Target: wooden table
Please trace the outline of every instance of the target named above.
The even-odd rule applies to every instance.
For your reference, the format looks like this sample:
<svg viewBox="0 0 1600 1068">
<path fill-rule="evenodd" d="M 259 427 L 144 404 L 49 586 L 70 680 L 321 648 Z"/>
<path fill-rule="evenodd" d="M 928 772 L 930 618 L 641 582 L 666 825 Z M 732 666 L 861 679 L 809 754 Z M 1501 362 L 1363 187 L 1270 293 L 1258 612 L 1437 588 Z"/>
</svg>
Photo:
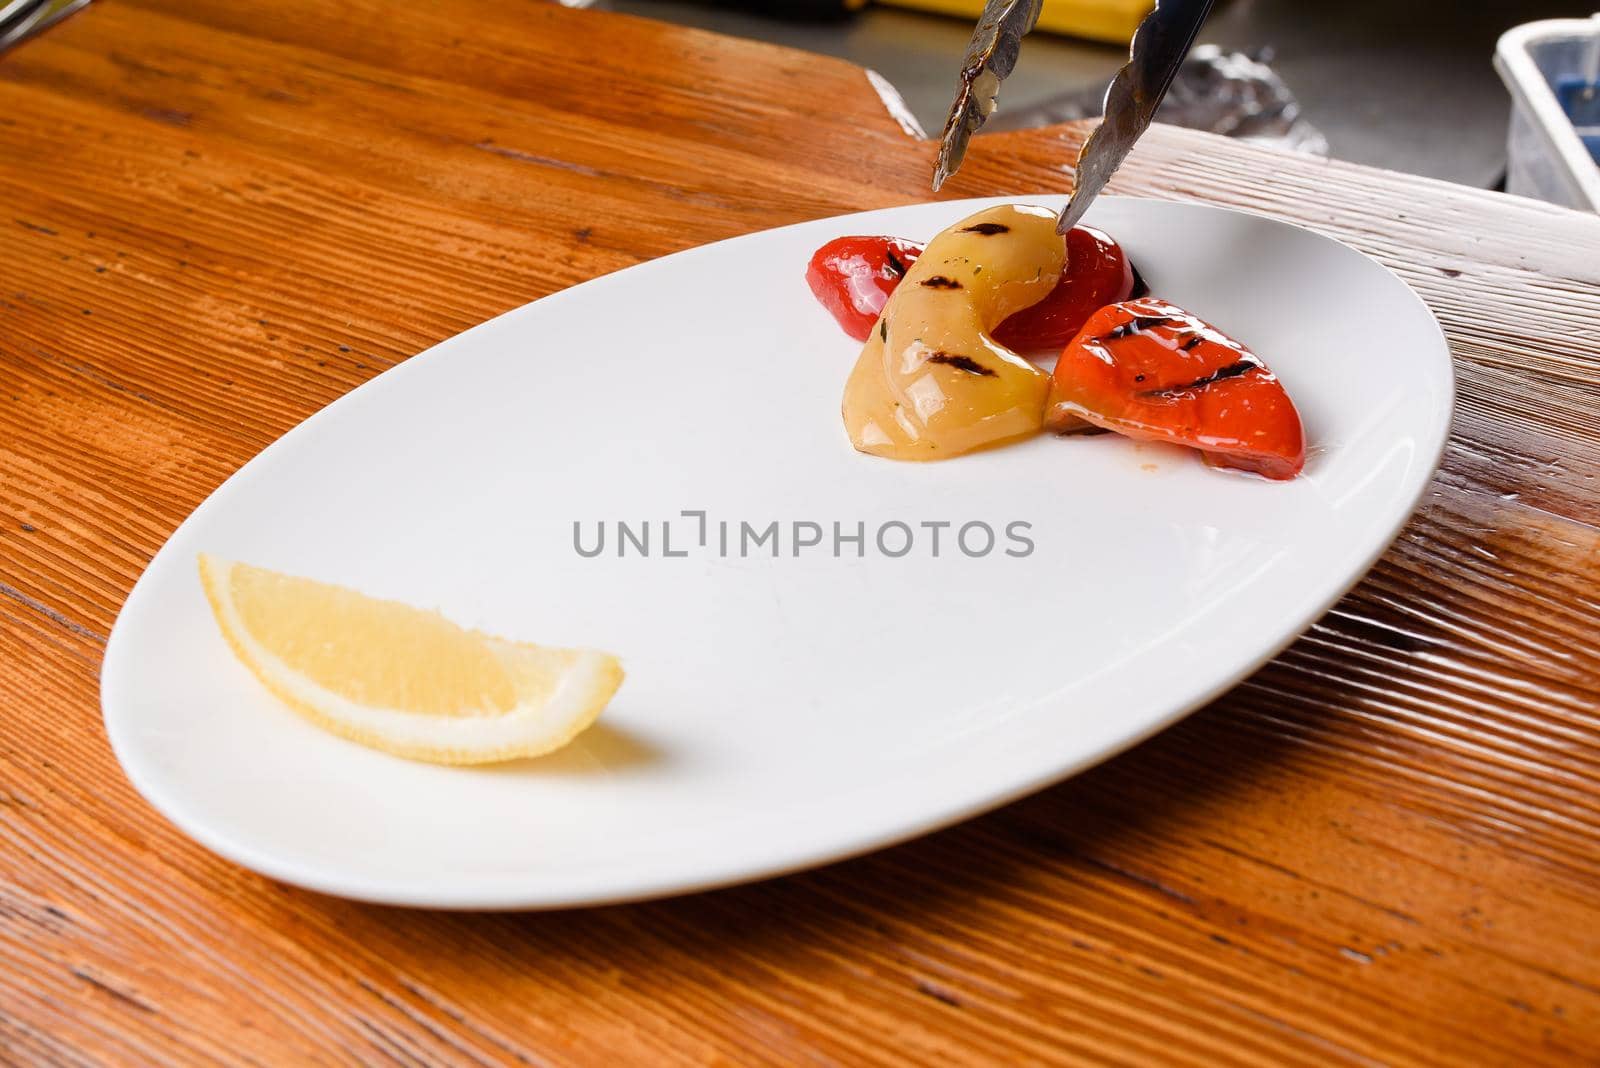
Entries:
<svg viewBox="0 0 1600 1068">
<path fill-rule="evenodd" d="M 674 901 L 563 914 L 457 915 L 365 907 L 277 885 L 211 857 L 154 814 L 119 773 L 100 727 L 96 679 L 106 633 L 141 568 L 177 523 L 236 467 L 299 420 L 387 367 L 480 320 L 583 279 L 704 241 L 803 219 L 925 198 L 932 148 L 898 126 L 861 70 L 840 62 L 616 16 L 486 0 L 409 4 L 376 0 L 103 0 L 0 62 L 0 1063 L 1023 1063 L 1596 1063 L 1600 1048 L 1600 220 L 1506 197 L 1266 151 L 1174 129 L 1153 130 L 1113 188 L 1262 210 L 1347 240 L 1391 266 L 1428 300 L 1449 334 L 1461 383 L 1455 434 L 1427 503 L 1366 581 L 1276 662 L 1183 725 L 1080 778 L 949 832 L 814 873 Z M 945 195 L 1062 190 L 1081 127 L 983 138 Z"/>
</svg>

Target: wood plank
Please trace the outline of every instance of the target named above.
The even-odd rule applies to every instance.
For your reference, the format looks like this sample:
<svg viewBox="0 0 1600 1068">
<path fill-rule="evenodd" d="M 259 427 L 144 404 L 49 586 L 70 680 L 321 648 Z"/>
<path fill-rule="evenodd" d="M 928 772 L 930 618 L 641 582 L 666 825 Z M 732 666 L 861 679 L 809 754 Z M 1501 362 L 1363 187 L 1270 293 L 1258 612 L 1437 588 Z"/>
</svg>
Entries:
<svg viewBox="0 0 1600 1068">
<path fill-rule="evenodd" d="M 472 916 L 369 908 L 279 886 L 210 857 L 154 814 L 120 777 L 99 725 L 96 684 L 103 639 L 144 563 L 185 514 L 251 454 L 337 395 L 472 323 L 574 282 L 704 241 L 812 217 L 923 199 L 932 146 L 907 139 L 854 66 L 620 16 L 465 0 L 429 5 L 288 0 L 267 10 L 215 0 L 123 0 L 94 7 L 0 60 L 0 778 L 0 1060 L 24 1063 L 897 1063 L 912 1062 L 1591 1063 L 1600 1058 L 1600 647 L 1600 221 L 1519 200 L 1157 128 L 1112 188 L 1264 211 L 1346 240 L 1396 270 L 1439 314 L 1456 357 L 1462 398 L 1445 466 L 1424 508 L 1367 580 L 1277 661 L 1207 710 L 1092 773 L 950 832 L 803 876 L 679 900 L 550 916 Z M 1060 191 L 1083 128 L 982 137 L 945 196 Z"/>
</svg>

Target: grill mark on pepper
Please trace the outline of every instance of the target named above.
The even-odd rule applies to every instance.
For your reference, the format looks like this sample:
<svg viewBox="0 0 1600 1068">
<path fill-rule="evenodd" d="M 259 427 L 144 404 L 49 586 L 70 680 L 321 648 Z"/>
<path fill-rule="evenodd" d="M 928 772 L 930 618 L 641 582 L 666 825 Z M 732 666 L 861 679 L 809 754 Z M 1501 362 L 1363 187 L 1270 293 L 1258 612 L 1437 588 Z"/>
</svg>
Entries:
<svg viewBox="0 0 1600 1068">
<path fill-rule="evenodd" d="M 1004 224 L 992 223 L 980 223 L 964 228 L 959 232 L 968 233 L 974 233 L 986 236 L 992 236 L 1010 231 L 1010 227 Z"/>
<path fill-rule="evenodd" d="M 919 285 L 929 288 L 952 290 L 958 290 L 964 288 L 960 282 L 942 275 L 936 275 L 922 281 Z"/>
<path fill-rule="evenodd" d="M 1097 340 L 1103 341 L 1114 340 L 1134 335 L 1157 326 L 1165 325 L 1179 322 L 1179 320 L 1169 316 L 1136 316 L 1127 322 L 1120 324 Z"/>
<path fill-rule="evenodd" d="M 1203 339 L 1200 335 L 1196 334 L 1186 341 L 1180 347 L 1180 351 L 1187 352 L 1192 350 L 1200 344 Z"/>
<path fill-rule="evenodd" d="M 996 372 L 968 356 L 950 353 L 940 350 L 928 355 L 926 362 L 948 365 L 968 373 L 980 376 L 996 377 Z"/>
<path fill-rule="evenodd" d="M 1225 366 L 1210 374 L 1185 384 L 1171 386 L 1141 392 L 1139 396 L 1167 396 L 1202 389 L 1224 380 L 1239 377 L 1264 366 L 1258 362 L 1253 360 L 1241 360 Z"/>
<path fill-rule="evenodd" d="M 887 249 L 886 254 L 887 264 L 897 277 L 904 277 L 907 271 L 907 266 L 897 257 L 892 249 Z"/>
</svg>

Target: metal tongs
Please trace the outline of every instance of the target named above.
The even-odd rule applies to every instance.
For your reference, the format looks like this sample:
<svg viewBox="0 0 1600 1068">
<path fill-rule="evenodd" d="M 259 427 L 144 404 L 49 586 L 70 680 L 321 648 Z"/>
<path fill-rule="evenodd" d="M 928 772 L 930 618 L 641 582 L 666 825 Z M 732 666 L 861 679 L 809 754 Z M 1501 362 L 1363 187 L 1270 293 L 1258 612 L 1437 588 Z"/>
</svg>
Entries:
<svg viewBox="0 0 1600 1068">
<path fill-rule="evenodd" d="M 40 32 L 87 4 L 91 0 L 0 0 L 0 51 Z"/>
<path fill-rule="evenodd" d="M 1160 0 L 1134 32 L 1128 63 L 1117 72 L 1107 89 L 1102 120 L 1080 149 L 1075 170 L 1075 187 L 1058 220 L 1058 232 L 1065 233 L 1078 221 L 1147 128 L 1213 4 L 1213 0 Z M 987 0 L 963 64 L 958 91 L 945 126 L 933 179 L 935 191 L 959 168 L 972 134 L 980 128 L 996 107 L 999 86 L 1014 68 L 1023 36 L 1036 24 L 1044 0 Z"/>
</svg>

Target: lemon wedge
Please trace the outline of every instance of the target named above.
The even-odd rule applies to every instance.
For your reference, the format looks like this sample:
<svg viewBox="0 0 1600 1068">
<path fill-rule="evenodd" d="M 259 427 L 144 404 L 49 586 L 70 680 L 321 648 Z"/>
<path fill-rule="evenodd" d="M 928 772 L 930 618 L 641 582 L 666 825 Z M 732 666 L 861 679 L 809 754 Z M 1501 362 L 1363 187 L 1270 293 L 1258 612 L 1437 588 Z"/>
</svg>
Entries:
<svg viewBox="0 0 1600 1068">
<path fill-rule="evenodd" d="M 438 613 L 364 595 L 348 589 L 201 554 L 200 578 L 223 634 L 238 657 L 272 693 L 318 725 L 338 735 L 401 757 L 447 764 L 483 763 L 540 755 L 562 747 L 593 723 L 621 684 L 623 673 L 617 658 L 602 652 L 518 643 L 462 628 Z"/>
</svg>

